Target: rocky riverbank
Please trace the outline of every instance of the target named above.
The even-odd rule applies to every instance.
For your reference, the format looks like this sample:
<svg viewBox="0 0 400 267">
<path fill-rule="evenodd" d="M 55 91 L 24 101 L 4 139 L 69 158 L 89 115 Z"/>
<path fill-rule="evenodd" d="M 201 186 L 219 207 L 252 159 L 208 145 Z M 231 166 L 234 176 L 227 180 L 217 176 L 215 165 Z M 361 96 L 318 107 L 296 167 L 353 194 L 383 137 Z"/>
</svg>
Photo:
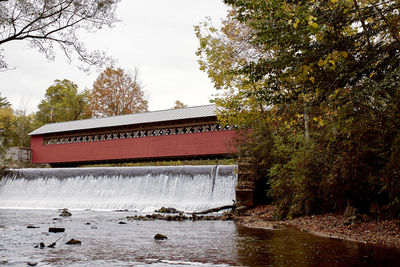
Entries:
<svg viewBox="0 0 400 267">
<path fill-rule="evenodd" d="M 289 226 L 305 232 L 331 238 L 349 240 L 359 242 L 381 245 L 391 247 L 400 248 L 400 219 L 390 219 L 362 218 L 351 220 L 341 214 L 333 214 L 333 213 L 321 215 L 306 216 L 290 220 L 275 220 L 273 215 L 275 207 L 271 205 L 259 206 L 247 211 L 239 216 L 235 217 L 236 222 L 247 227 L 267 229 L 275 229 L 284 226 Z"/>
<path fill-rule="evenodd" d="M 189 215 L 181 213 L 177 214 L 163 214 L 155 213 L 151 214 L 143 215 L 125 216 L 130 221 L 153 221 L 157 220 L 172 221 L 184 221 L 188 220 L 193 221 L 214 221 L 218 220 L 225 221 L 233 220 L 235 215 L 231 212 L 226 212 L 221 215 L 207 215 L 201 216 L 194 214 Z"/>
</svg>

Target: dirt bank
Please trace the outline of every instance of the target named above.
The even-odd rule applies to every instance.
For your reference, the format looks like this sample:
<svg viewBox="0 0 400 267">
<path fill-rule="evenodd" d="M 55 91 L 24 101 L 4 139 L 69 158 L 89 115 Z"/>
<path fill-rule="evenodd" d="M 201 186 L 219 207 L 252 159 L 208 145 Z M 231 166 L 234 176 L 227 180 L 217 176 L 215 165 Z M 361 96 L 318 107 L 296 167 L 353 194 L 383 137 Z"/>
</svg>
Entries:
<svg viewBox="0 0 400 267">
<path fill-rule="evenodd" d="M 275 207 L 270 205 L 256 207 L 246 212 L 240 216 L 236 216 L 236 221 L 240 224 L 247 227 L 267 229 L 273 229 L 283 225 L 297 228 L 297 229 L 321 236 L 327 237 L 381 245 L 391 247 L 395 247 L 400 248 L 400 219 L 367 219 L 367 221 L 359 221 L 345 224 L 346 218 L 340 214 L 330 214 L 307 216 L 285 221 L 278 220 L 274 220 L 273 216 Z"/>
</svg>

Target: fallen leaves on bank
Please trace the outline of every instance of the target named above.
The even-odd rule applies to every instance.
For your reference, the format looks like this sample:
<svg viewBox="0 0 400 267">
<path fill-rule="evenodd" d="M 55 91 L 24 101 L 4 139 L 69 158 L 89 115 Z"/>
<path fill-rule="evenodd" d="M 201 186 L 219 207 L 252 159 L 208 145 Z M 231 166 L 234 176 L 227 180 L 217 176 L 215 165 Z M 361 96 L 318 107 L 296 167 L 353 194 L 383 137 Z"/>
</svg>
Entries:
<svg viewBox="0 0 400 267">
<path fill-rule="evenodd" d="M 262 206 L 258 206 L 248 211 L 242 215 L 236 217 L 236 221 L 240 224 L 249 227 L 255 228 L 272 229 L 284 225 L 294 227 L 300 230 L 314 234 L 327 237 L 382 245 L 392 247 L 396 247 L 400 248 L 400 219 L 381 219 L 371 218 L 366 221 L 359 221 L 351 223 L 344 223 L 347 219 L 341 214 L 335 214 L 331 213 L 327 214 L 319 215 L 306 216 L 290 220 L 274 220 L 274 213 L 275 207 L 272 205 L 266 205 Z"/>
</svg>

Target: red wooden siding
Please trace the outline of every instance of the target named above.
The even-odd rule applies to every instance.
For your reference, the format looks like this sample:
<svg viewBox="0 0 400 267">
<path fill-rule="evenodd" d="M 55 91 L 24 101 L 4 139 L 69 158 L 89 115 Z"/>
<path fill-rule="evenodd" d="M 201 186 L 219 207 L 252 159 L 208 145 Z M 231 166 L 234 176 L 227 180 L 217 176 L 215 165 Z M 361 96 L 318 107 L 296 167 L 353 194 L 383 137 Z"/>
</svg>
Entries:
<svg viewBox="0 0 400 267">
<path fill-rule="evenodd" d="M 100 141 L 49 145 L 43 145 L 43 135 L 37 135 L 31 136 L 32 163 L 61 163 L 76 162 L 99 161 L 115 160 L 134 159 L 159 159 L 171 157 L 205 156 L 210 155 L 221 155 L 233 153 L 234 151 L 231 144 L 235 131 L 231 130 L 224 130 L 222 131 L 208 132 L 162 136 Z"/>
</svg>

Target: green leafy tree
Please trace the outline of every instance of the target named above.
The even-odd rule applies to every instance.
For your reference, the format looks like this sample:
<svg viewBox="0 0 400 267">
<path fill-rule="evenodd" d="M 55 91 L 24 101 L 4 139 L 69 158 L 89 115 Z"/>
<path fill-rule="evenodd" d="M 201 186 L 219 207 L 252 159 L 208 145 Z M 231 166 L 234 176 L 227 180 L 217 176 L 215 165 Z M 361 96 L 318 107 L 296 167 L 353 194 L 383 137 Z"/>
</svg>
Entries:
<svg viewBox="0 0 400 267">
<path fill-rule="evenodd" d="M 10 107 L 5 107 L 1 108 L 0 109 L 0 131 L 1 129 L 0 136 L 0 171 L 5 168 L 6 168 L 7 164 L 5 156 L 6 149 L 10 146 L 11 146 L 13 137 L 15 137 L 15 131 L 14 124 L 15 118 Z"/>
<path fill-rule="evenodd" d="M 86 91 L 79 93 L 78 90 L 78 86 L 74 83 L 68 80 L 64 79 L 65 80 L 55 80 L 54 84 L 46 90 L 45 97 L 38 106 L 38 111 L 36 115 L 38 121 L 42 124 L 82 119 L 84 116 L 85 108 L 87 104 L 87 93 Z"/>
<path fill-rule="evenodd" d="M 234 141 L 241 156 L 247 157 L 255 176 L 256 189 L 255 196 L 255 202 L 266 202 L 268 171 L 272 163 L 270 153 L 273 147 L 271 140 L 271 122 L 273 118 L 265 101 L 253 93 L 260 90 L 261 82 L 243 83 L 246 76 L 241 74 L 236 70 L 245 66 L 248 61 L 265 57 L 264 52 L 251 43 L 253 30 L 246 24 L 240 22 L 235 18 L 236 14 L 235 10 L 231 10 L 226 19 L 222 22 L 222 26 L 219 30 L 213 25 L 212 21 L 208 19 L 195 27 L 195 33 L 199 40 L 200 45 L 196 53 L 199 57 L 200 70 L 206 71 L 218 92 L 213 102 L 217 104 L 219 119 L 224 124 L 236 125 L 238 133 Z"/>
<path fill-rule="evenodd" d="M 90 52 L 85 47 L 83 43 L 79 41 L 78 32 L 80 30 L 92 31 L 103 28 L 105 26 L 111 27 L 117 20 L 115 14 L 116 8 L 119 0 L 9 0 L 0 0 L 0 70 L 9 68 L 4 58 L 2 45 L 10 42 L 24 40 L 28 41 L 30 45 L 46 55 L 48 59 L 53 60 L 56 54 L 54 48 L 58 46 L 67 57 L 70 62 L 74 55 L 81 61 L 89 65 L 96 65 L 100 66 L 108 61 L 103 52 L 98 51 Z"/>
<path fill-rule="evenodd" d="M 13 112 L 15 117 L 14 126 L 15 130 L 15 134 L 13 137 L 13 146 L 28 148 L 30 145 L 30 138 L 28 134 L 41 126 L 41 123 L 37 121 L 36 116 L 37 115 L 33 113 L 29 114 L 25 110 L 21 109 L 22 110 L 17 110 Z"/>
<path fill-rule="evenodd" d="M 220 118 L 226 120 L 226 123 L 242 126 L 247 124 L 248 118 L 262 116 L 267 108 L 263 99 L 257 98 L 254 92 L 258 91 L 260 86 L 260 82 L 244 83 L 243 80 L 247 77 L 235 70 L 244 68 L 248 61 L 255 60 L 264 57 L 264 52 L 251 43 L 252 37 L 252 29 L 244 23 L 240 23 L 235 17 L 237 13 L 233 10 L 228 13 L 227 18 L 223 21 L 221 29 L 215 28 L 211 20 L 207 20 L 195 27 L 195 33 L 199 40 L 200 45 L 196 53 L 199 57 L 200 69 L 207 72 L 215 87 L 219 92 L 213 101 L 219 106 L 219 110 Z"/>
<path fill-rule="evenodd" d="M 4 148 L 15 147 L 29 147 L 30 139 L 28 135 L 29 133 L 39 127 L 40 125 L 36 120 L 34 114 L 27 114 L 25 110 L 20 110 L 14 111 L 9 107 L 5 108 L 0 108 L 0 128 L 3 131 L 1 135 L 3 141 L 2 143 Z"/>
<path fill-rule="evenodd" d="M 8 144 L 11 136 L 13 136 L 13 127 L 12 129 L 14 119 L 11 108 L 9 107 L 11 106 L 6 97 L 2 97 L 0 92 L 0 169 L 3 168 L 3 162 L 5 150 L 5 148 Z"/>
<path fill-rule="evenodd" d="M 249 36 L 243 41 L 224 29 L 207 28 L 210 34 L 200 34 L 200 54 L 206 64 L 201 65 L 222 92 L 216 100 L 226 120 L 236 121 L 251 127 L 257 119 L 262 118 L 273 138 L 273 149 L 263 156 L 273 161 L 268 173 L 271 197 L 280 204 L 280 215 L 290 217 L 306 213 L 321 212 L 343 208 L 348 204 L 366 212 L 370 203 L 376 202 L 399 215 L 400 205 L 399 171 L 393 164 L 398 159 L 400 114 L 400 94 L 398 83 L 400 70 L 399 41 L 400 4 L 396 1 L 357 0 L 301 1 L 224 0 L 234 8 L 228 20 L 231 25 L 242 25 L 238 29 L 245 29 Z M 254 56 L 230 57 L 232 48 L 238 56 L 244 49 L 249 53 L 259 52 Z M 253 116 L 256 111 L 268 111 L 266 115 Z"/>
<path fill-rule="evenodd" d="M 16 136 L 15 121 L 16 119 L 11 108 L 7 107 L 8 108 L 1 108 L 0 111 L 0 129 L 2 129 L 3 130 L 2 135 L 3 141 L 3 145 L 4 147 L 8 147 L 13 146 L 15 137 Z"/>
<path fill-rule="evenodd" d="M 4 168 L 9 167 L 11 163 L 10 160 L 5 157 L 6 150 L 11 147 L 29 147 L 30 139 L 28 133 L 35 129 L 39 125 L 37 125 L 34 114 L 26 114 L 26 111 L 21 110 L 17 111 L 13 111 L 10 104 L 5 97 L 0 97 L 0 171 Z"/>
</svg>

